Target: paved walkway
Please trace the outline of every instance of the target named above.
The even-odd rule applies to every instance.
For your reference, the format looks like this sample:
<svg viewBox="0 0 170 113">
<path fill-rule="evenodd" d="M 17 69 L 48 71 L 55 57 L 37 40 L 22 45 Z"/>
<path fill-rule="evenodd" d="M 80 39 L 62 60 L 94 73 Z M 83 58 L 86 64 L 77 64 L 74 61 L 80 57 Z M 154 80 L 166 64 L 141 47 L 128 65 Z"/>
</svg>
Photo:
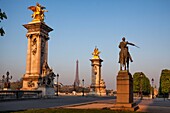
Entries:
<svg viewBox="0 0 170 113">
<path fill-rule="evenodd" d="M 165 100 L 164 102 L 164 99 L 146 99 L 144 100 L 136 100 L 134 101 L 138 104 L 139 108 L 137 111 L 138 113 L 138 111 L 142 112 L 155 113 L 170 113 L 170 100 Z M 93 102 L 83 103 L 78 105 L 64 106 L 61 108 L 65 108 L 80 109 L 109 109 L 113 107 L 115 105 L 116 101 L 115 99 L 111 99 L 109 100 L 97 101 Z"/>
<path fill-rule="evenodd" d="M 152 113 L 170 113 L 170 100 L 167 100 L 167 98 L 164 102 L 164 99 L 160 99 L 156 98 L 158 99 L 148 100 L 144 100 L 140 103 L 139 104 L 139 108 L 141 108 L 137 111 L 147 112 Z"/>
<path fill-rule="evenodd" d="M 27 100 L 22 100 L 8 101 L 0 102 L 0 112 L 3 111 L 14 111 L 30 109 L 47 108 L 63 108 L 82 109 L 109 109 L 113 107 L 116 103 L 116 99 L 113 98 L 115 97 L 56 97 L 58 98 L 45 99 Z M 156 113 L 170 113 L 170 100 L 167 100 L 167 98 L 164 102 L 164 99 L 160 99 L 156 98 L 157 99 L 145 99 L 141 101 L 142 100 L 135 99 L 135 102 L 138 104 L 139 108 L 137 111 L 143 112 Z"/>
<path fill-rule="evenodd" d="M 114 98 L 116 97 L 89 97 L 83 96 L 85 97 L 79 96 L 57 96 L 59 97 L 49 98 L 35 99 L 19 100 L 14 100 L 0 101 L 0 112 L 3 111 L 17 111 L 22 110 L 33 109 L 50 108 L 57 108 L 55 107 L 70 105 L 83 103 L 92 102 L 102 100 L 109 100 Z"/>
</svg>

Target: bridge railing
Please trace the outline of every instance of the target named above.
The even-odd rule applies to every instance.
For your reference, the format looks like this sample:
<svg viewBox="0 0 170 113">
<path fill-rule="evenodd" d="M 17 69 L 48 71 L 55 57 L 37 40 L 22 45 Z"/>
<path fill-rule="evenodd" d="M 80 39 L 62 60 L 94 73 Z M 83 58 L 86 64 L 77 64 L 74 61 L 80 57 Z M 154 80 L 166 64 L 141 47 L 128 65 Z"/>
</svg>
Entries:
<svg viewBox="0 0 170 113">
<path fill-rule="evenodd" d="M 16 99 L 20 99 L 35 98 L 41 98 L 42 96 L 42 91 L 38 90 L 34 91 L 22 90 L 4 90 L 0 91 L 0 100 Z"/>
</svg>

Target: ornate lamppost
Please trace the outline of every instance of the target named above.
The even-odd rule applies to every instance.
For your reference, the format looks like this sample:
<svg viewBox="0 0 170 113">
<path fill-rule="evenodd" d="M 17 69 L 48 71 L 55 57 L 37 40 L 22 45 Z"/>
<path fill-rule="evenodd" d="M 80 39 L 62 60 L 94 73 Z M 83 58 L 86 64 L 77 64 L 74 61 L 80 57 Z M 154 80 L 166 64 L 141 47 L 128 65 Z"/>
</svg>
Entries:
<svg viewBox="0 0 170 113">
<path fill-rule="evenodd" d="M 82 96 L 84 96 L 84 79 L 82 79 L 82 86 L 83 88 L 82 92 Z"/>
<path fill-rule="evenodd" d="M 58 85 L 59 81 L 58 83 L 59 75 L 58 73 L 57 75 L 57 95 L 58 97 L 59 87 L 59 83 Z"/>
<path fill-rule="evenodd" d="M 142 101 L 143 97 L 143 93 L 142 89 L 143 91 L 142 87 L 142 83 L 143 73 L 141 71 L 140 76 L 140 90 L 141 96 L 140 94 L 141 98 L 140 98 Z"/>
<path fill-rule="evenodd" d="M 154 79 L 152 78 L 151 82 L 152 80 L 152 91 L 151 89 L 152 93 L 152 99 L 154 99 L 154 84 L 153 86 L 154 82 Z"/>
<path fill-rule="evenodd" d="M 13 77 L 8 75 L 10 74 L 9 71 L 7 71 L 6 75 L 6 79 L 4 74 L 2 77 L 2 79 L 4 86 L 3 87 L 7 89 L 11 88 L 10 87 L 10 81 L 12 78 Z"/>
</svg>

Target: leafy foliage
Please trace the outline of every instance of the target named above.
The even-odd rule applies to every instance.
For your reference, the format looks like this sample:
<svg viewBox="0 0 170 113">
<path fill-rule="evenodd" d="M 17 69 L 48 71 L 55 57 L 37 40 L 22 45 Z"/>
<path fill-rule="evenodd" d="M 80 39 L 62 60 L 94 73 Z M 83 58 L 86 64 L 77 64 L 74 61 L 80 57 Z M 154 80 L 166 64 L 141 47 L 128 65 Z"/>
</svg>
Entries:
<svg viewBox="0 0 170 113">
<path fill-rule="evenodd" d="M 1 20 L 6 19 L 7 19 L 7 17 L 5 13 L 6 12 L 1 12 L 1 8 L 0 11 L 0 23 L 1 21 Z M 2 37 L 5 33 L 5 32 L 1 26 L 0 30 L 0 34 Z"/>
<path fill-rule="evenodd" d="M 170 91 L 170 70 L 166 69 L 164 70 L 162 70 L 160 78 L 160 85 L 159 90 L 159 94 L 168 94 Z"/>
<path fill-rule="evenodd" d="M 149 79 L 148 79 L 144 73 L 140 72 L 136 72 L 133 76 L 133 91 L 137 93 L 138 91 L 139 93 L 141 89 L 143 93 L 145 95 L 151 94 L 150 93 L 150 89 L 151 87 Z"/>
</svg>

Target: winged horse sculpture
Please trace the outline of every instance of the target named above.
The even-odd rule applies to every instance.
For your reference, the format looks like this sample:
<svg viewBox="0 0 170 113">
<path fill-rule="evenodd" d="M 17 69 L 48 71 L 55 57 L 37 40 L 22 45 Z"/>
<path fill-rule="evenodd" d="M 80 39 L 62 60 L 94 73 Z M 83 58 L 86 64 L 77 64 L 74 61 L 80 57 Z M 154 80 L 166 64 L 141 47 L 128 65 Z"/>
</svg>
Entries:
<svg viewBox="0 0 170 113">
<path fill-rule="evenodd" d="M 44 12 L 48 12 L 49 11 L 43 9 L 47 9 L 43 6 L 42 6 L 38 3 L 36 3 L 36 6 L 31 6 L 27 8 L 33 11 L 32 17 L 34 22 L 35 21 L 44 21 L 44 16 L 45 18 Z"/>
</svg>

